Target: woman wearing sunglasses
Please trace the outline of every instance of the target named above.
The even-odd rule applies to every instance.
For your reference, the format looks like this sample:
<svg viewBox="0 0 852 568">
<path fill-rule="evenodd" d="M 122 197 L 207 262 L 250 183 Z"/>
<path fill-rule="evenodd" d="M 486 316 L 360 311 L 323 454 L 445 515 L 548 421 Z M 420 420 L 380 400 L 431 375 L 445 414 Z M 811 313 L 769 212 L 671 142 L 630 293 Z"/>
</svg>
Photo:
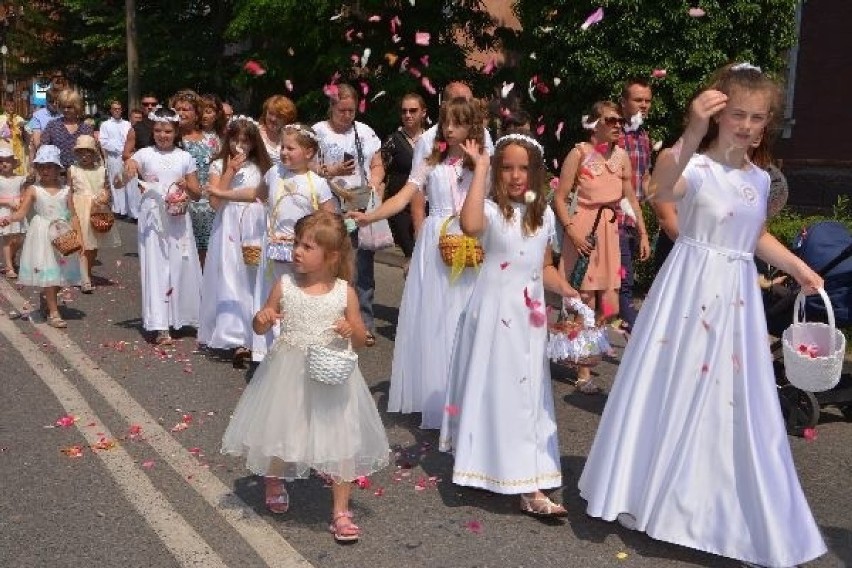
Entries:
<svg viewBox="0 0 852 568">
<path fill-rule="evenodd" d="M 637 213 L 641 211 L 631 184 L 631 164 L 626 152 L 617 145 L 623 122 L 619 107 L 612 102 L 598 101 L 592 108 L 591 115 L 583 117 L 583 127 L 590 131 L 589 142 L 577 144 L 568 154 L 562 166 L 559 183 L 553 200 L 554 208 L 565 234 L 562 262 L 566 275 L 569 279 L 580 256 L 588 257 L 588 268 L 578 287 L 582 301 L 596 310 L 599 320 L 614 316 L 618 310 L 618 292 L 621 280 L 621 274 L 618 224 L 611 222 L 612 213 L 606 209 L 618 210 L 618 202 L 625 197 Z M 583 394 L 596 394 L 602 390 L 592 382 L 590 369 L 582 366 L 578 371 L 576 389 Z M 636 223 L 640 241 L 640 258 L 647 259 L 650 249 L 647 234 L 641 215 L 637 215 Z M 588 238 L 600 212 L 602 217 L 595 231 L 596 239 L 593 247 Z"/>
</svg>

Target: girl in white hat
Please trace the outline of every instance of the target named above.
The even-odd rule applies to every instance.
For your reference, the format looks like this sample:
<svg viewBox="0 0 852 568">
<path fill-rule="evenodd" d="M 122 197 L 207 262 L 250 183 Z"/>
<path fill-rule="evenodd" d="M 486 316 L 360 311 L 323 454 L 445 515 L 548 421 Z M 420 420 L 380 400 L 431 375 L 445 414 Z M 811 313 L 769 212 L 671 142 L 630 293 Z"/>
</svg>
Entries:
<svg viewBox="0 0 852 568">
<path fill-rule="evenodd" d="M 22 188 L 25 182 L 25 175 L 14 175 L 14 170 L 18 167 L 19 162 L 14 155 L 11 146 L 4 144 L 0 146 L 0 218 L 8 216 L 15 212 L 20 204 Z M 24 218 L 22 221 L 11 224 L 5 227 L 0 227 L 0 244 L 2 248 L 5 265 L 4 270 L 6 277 L 12 279 L 17 278 L 14 262 L 17 250 L 20 246 L 22 235 L 26 233 L 28 224 Z"/>
<path fill-rule="evenodd" d="M 75 253 L 63 257 L 51 243 L 55 238 L 73 228 L 79 230 L 69 187 L 62 183 L 60 176 L 62 170 L 59 147 L 44 144 L 38 150 L 33 162 L 38 181 L 24 190 L 20 206 L 12 215 L 0 218 L 0 227 L 6 227 L 25 219 L 31 208 L 36 210 L 26 234 L 20 261 L 19 280 L 21 284 L 43 288 L 42 308 L 47 318 L 47 323 L 53 327 L 62 328 L 68 326 L 59 313 L 57 297 L 60 287 L 76 285 L 80 282 L 79 263 Z"/>
<path fill-rule="evenodd" d="M 92 282 L 92 266 L 94 265 L 99 247 L 120 247 L 120 239 L 116 227 L 111 227 L 107 232 L 101 233 L 95 231 L 91 221 L 91 215 L 93 211 L 111 212 L 109 207 L 111 194 L 106 174 L 106 169 L 101 160 L 97 141 L 90 135 L 82 135 L 77 138 L 74 149 L 76 164 L 68 167 L 68 178 L 76 211 L 79 219 L 83 250 L 80 255 L 81 289 L 82 293 L 92 293 L 95 288 Z"/>
</svg>

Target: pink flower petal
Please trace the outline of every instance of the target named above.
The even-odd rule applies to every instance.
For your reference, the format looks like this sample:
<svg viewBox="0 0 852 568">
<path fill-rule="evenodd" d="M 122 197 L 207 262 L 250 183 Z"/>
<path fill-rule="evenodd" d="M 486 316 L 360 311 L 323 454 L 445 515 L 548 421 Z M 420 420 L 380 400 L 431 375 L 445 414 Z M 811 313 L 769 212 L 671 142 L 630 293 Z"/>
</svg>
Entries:
<svg viewBox="0 0 852 568">
<path fill-rule="evenodd" d="M 501 263 L 500 262 L 500 266 L 501 270 L 505 270 L 509 265 L 510 263 L 505 261 Z"/>
<path fill-rule="evenodd" d="M 815 428 L 803 428 L 803 438 L 808 441 L 812 441 L 817 439 L 817 432 Z"/>
<path fill-rule="evenodd" d="M 435 95 L 436 93 L 436 89 L 432 86 L 431 82 L 428 77 L 424 76 L 421 81 L 421 83 L 426 91 L 431 95 Z"/>
<path fill-rule="evenodd" d="M 445 411 L 448 415 L 452 417 L 460 415 L 459 414 L 459 407 L 456 405 L 446 405 L 445 407 Z"/>
<path fill-rule="evenodd" d="M 430 34 L 427 32 L 415 32 L 415 44 L 422 46 L 428 46 L 430 42 Z"/>
<path fill-rule="evenodd" d="M 467 529 L 469 533 L 470 532 L 474 534 L 481 534 L 483 529 L 482 525 L 479 521 L 475 520 L 470 520 L 463 524 L 463 527 Z"/>
<path fill-rule="evenodd" d="M 152 468 L 155 464 L 155 460 L 147 460 L 141 463 L 141 467 L 148 469 Z"/>
<path fill-rule="evenodd" d="M 604 17 L 604 12 L 602 7 L 600 7 L 590 14 L 583 23 L 580 27 L 582 30 L 586 30 L 593 25 L 598 23 L 602 21 Z"/>
<path fill-rule="evenodd" d="M 265 75 L 266 71 L 258 62 L 253 60 L 248 60 L 244 65 L 244 70 L 250 74 L 256 76 L 260 76 Z"/>
<path fill-rule="evenodd" d="M 531 311 L 529 317 L 530 325 L 537 328 L 543 327 L 547 321 L 546 315 L 543 311 L 535 310 Z"/>
<path fill-rule="evenodd" d="M 688 10 L 689 17 L 698 18 L 702 17 L 706 15 L 706 13 L 702 8 L 698 7 L 693 7 Z"/>
<path fill-rule="evenodd" d="M 57 427 L 67 428 L 73 426 L 78 419 L 74 416 L 69 414 L 63 416 L 59 418 L 54 422 Z"/>
<path fill-rule="evenodd" d="M 369 489 L 371 486 L 371 482 L 369 478 L 365 476 L 360 476 L 355 479 L 355 483 L 357 484 L 360 489 Z"/>
<path fill-rule="evenodd" d="M 618 277 L 621 281 L 622 280 L 627 277 L 627 270 L 624 266 L 620 266 L 618 272 Z"/>
<path fill-rule="evenodd" d="M 651 74 L 655 78 L 662 78 L 666 77 L 667 73 L 666 69 L 654 69 Z"/>
<path fill-rule="evenodd" d="M 490 75 L 495 69 L 495 61 L 492 57 L 486 64 L 481 72 L 486 75 Z"/>
</svg>

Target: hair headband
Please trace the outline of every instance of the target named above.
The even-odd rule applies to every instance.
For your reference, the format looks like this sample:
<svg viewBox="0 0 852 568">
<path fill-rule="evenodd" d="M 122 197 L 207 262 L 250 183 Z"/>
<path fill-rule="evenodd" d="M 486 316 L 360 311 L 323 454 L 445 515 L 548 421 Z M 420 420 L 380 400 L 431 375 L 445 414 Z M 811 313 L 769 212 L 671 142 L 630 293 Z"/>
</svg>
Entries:
<svg viewBox="0 0 852 568">
<path fill-rule="evenodd" d="M 543 148 L 539 142 L 530 136 L 518 133 L 513 133 L 502 136 L 495 142 L 495 148 L 506 144 L 515 141 L 519 142 L 523 141 L 535 147 L 543 158 L 544 152 Z"/>
<path fill-rule="evenodd" d="M 297 123 L 294 123 L 283 126 L 285 131 L 295 131 L 300 134 L 307 136 L 315 142 L 319 144 L 320 140 L 316 133 L 306 128 L 301 124 Z"/>
<path fill-rule="evenodd" d="M 153 111 L 149 112 L 148 119 L 154 122 L 163 122 L 172 123 L 179 122 L 180 118 L 177 113 L 174 109 L 168 109 L 175 113 L 174 116 L 160 116 L 156 115 L 157 111 L 163 108 L 161 105 L 157 105 Z"/>
<path fill-rule="evenodd" d="M 762 73 L 762 69 L 759 67 L 752 64 L 748 62 L 744 62 L 733 65 L 730 70 L 734 72 L 743 71 L 755 71 L 758 73 Z"/>
<path fill-rule="evenodd" d="M 249 123 L 253 125 L 257 128 L 259 128 L 259 124 L 256 120 L 251 117 L 243 115 L 235 115 L 230 118 L 228 122 L 228 126 L 230 126 L 236 122 L 241 120 Z"/>
</svg>

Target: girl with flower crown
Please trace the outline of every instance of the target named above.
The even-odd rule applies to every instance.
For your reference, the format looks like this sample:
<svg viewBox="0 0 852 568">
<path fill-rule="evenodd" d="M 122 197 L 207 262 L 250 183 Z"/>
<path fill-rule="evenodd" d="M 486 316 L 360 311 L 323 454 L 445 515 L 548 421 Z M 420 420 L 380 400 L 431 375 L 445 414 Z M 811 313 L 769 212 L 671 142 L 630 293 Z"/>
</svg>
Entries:
<svg viewBox="0 0 852 568">
<path fill-rule="evenodd" d="M 779 403 L 764 311 L 753 260 L 755 255 L 791 275 L 808 295 L 822 287 L 823 279 L 765 230 L 770 177 L 748 157 L 754 144 L 767 151 L 769 134 L 781 116 L 781 90 L 772 79 L 748 63 L 722 67 L 690 104 L 687 127 L 676 145 L 660 154 L 649 188 L 649 199 L 678 203 L 678 236 L 643 305 L 626 348 L 579 483 L 580 495 L 588 501 L 587 514 L 647 533 L 652 538 L 739 560 L 749 565 L 783 568 L 801 565 L 827 552 L 798 480 Z"/>
<path fill-rule="evenodd" d="M 199 200 L 201 193 L 196 175 L 196 163 L 190 154 L 177 147 L 179 115 L 173 109 L 158 108 L 148 116 L 153 122 L 153 133 L 155 145 L 138 150 L 125 164 L 124 182 L 139 175 L 139 188 L 142 193 L 138 223 L 138 240 L 142 289 L 143 329 L 156 333 L 156 344 L 171 345 L 172 339 L 169 330 L 186 326 L 199 327 L 199 291 L 201 287 L 201 270 L 191 224 L 186 208 L 188 200 Z"/>
<path fill-rule="evenodd" d="M 252 339 L 253 290 L 257 268 L 244 262 L 242 248 L 245 243 L 253 243 L 259 246 L 266 227 L 264 205 L 256 201 L 239 201 L 247 195 L 255 196 L 265 174 L 272 166 L 261 137 L 257 123 L 249 117 L 237 116 L 229 122 L 225 131 L 222 150 L 210 166 L 209 200 L 216 213 L 210 238 L 206 263 L 203 273 L 200 324 L 198 336 L 199 343 L 212 348 L 233 350 L 233 365 L 239 368 L 250 358 Z"/>
<path fill-rule="evenodd" d="M 629 158 L 624 150 L 617 145 L 623 122 L 618 106 L 608 101 L 600 101 L 593 105 L 591 115 L 584 118 L 584 127 L 591 131 L 590 141 L 576 145 L 565 158 L 553 202 L 554 209 L 565 235 L 561 261 L 566 275 L 569 279 L 581 256 L 588 258 L 588 269 L 580 282 L 571 282 L 580 291 L 583 302 L 596 310 L 599 318 L 614 316 L 618 309 L 618 295 L 622 272 L 617 223 L 609 222 L 621 199 L 626 197 L 635 212 L 641 211 L 631 184 L 631 167 Z M 590 394 L 600 393 L 601 389 L 592 382 L 590 368 L 579 368 L 576 386 L 579 393 Z M 642 215 L 637 215 L 636 225 L 640 238 L 640 259 L 645 260 L 651 251 Z M 596 245 L 592 246 L 587 239 L 599 214 L 602 218 L 595 231 Z M 613 211 L 601 210 L 602 206 Z"/>
<path fill-rule="evenodd" d="M 461 211 L 461 226 L 465 234 L 481 238 L 486 258 L 469 300 L 459 318 L 451 360 L 439 450 L 454 452 L 453 483 L 488 490 L 496 493 L 520 495 L 520 510 L 534 516 L 566 516 L 566 508 L 551 501 L 544 491 L 562 486 L 561 466 L 547 354 L 547 318 L 544 303 L 545 289 L 564 297 L 578 296 L 552 262 L 551 244 L 555 234 L 554 216 L 546 201 L 545 168 L 540 144 L 525 134 L 509 134 L 496 141 L 491 183 L 493 200 L 486 200 L 486 176 L 490 161 L 479 144 L 469 140 L 464 145 L 465 154 L 476 161 L 471 187 Z"/>
<path fill-rule="evenodd" d="M 394 349 L 388 411 L 405 413 L 422 412 L 421 428 L 439 429 L 443 418 L 449 360 L 459 315 L 468 299 L 476 277 L 476 269 L 469 268 L 454 276 L 442 260 L 438 244 L 440 233 L 449 219 L 459 214 L 473 179 L 473 160 L 464 153 L 463 143 L 470 139 L 483 146 L 484 131 L 477 104 L 462 98 L 454 98 L 444 103 L 440 109 L 439 126 L 432 152 L 423 166 L 417 167 L 403 188 L 372 212 L 348 214 L 362 226 L 391 216 L 402 210 L 419 191 L 428 197 L 429 215 L 423 223 L 415 246 L 401 302 Z"/>
</svg>

